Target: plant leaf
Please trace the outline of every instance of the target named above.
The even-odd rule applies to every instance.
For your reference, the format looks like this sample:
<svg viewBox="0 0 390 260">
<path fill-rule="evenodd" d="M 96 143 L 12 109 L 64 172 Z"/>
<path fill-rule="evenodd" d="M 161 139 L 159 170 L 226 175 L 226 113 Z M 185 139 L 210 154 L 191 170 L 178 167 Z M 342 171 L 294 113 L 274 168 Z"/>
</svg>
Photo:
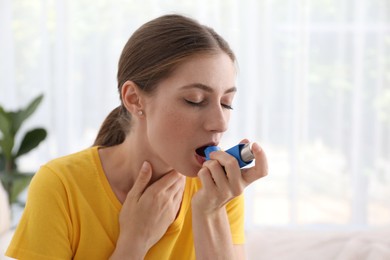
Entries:
<svg viewBox="0 0 390 260">
<path fill-rule="evenodd" d="M 1 172 L 5 170 L 5 157 L 3 153 L 0 153 L 0 175 L 1 173 Z"/>
<path fill-rule="evenodd" d="M 10 196 L 11 200 L 10 198 L 11 203 L 14 203 L 18 201 L 18 198 L 21 192 L 25 190 L 29 184 L 33 176 L 34 175 L 24 175 L 22 178 L 22 176 L 14 181 Z"/>
<path fill-rule="evenodd" d="M 9 173 L 0 172 L 0 180 L 2 181 L 4 188 L 9 187 L 9 184 L 12 184 L 11 189 L 7 191 L 9 197 L 9 201 L 11 204 L 16 202 L 18 201 L 18 197 L 23 190 L 27 187 L 31 180 L 34 174 L 35 173 L 22 173 L 18 171 L 15 170 Z"/>
<path fill-rule="evenodd" d="M 14 135 L 12 135 L 12 124 L 10 116 L 10 114 L 3 109 L 4 108 L 0 106 L 0 130 L 2 133 L 2 138 L 0 141 L 0 145 L 2 152 L 7 159 L 11 159 L 12 151 L 14 144 Z"/>
<path fill-rule="evenodd" d="M 47 135 L 47 131 L 45 129 L 41 128 L 36 128 L 26 133 L 22 141 L 18 151 L 15 156 L 15 159 L 20 156 L 26 153 L 27 153 L 36 147 L 45 139 Z"/>
<path fill-rule="evenodd" d="M 8 135 L 10 134 L 11 126 L 10 117 L 9 113 L 8 113 L 4 110 L 2 106 L 0 106 L 0 131 L 2 132 L 3 136 Z"/>
<path fill-rule="evenodd" d="M 5 157 L 7 161 L 10 160 L 8 161 L 12 160 L 12 151 L 14 144 L 14 138 L 10 138 L 4 137 L 4 139 L 0 140 L 0 146 Z"/>
<path fill-rule="evenodd" d="M 12 149 L 14 148 L 15 136 L 12 132 L 12 127 L 11 116 L 9 112 L 5 111 L 3 107 L 1 105 L 0 107 L 0 130 L 2 134 L 3 135 L 1 140 L 0 141 L 0 147 L 2 151 L 2 152 L 7 160 L 11 160 L 12 158 Z"/>
<path fill-rule="evenodd" d="M 37 97 L 24 109 L 14 112 L 12 112 L 10 113 L 13 120 L 12 123 L 13 123 L 12 128 L 13 133 L 16 135 L 17 132 L 20 128 L 23 123 L 30 115 L 34 113 L 34 112 L 37 108 L 41 102 L 43 98 L 43 94 L 42 94 Z"/>
</svg>

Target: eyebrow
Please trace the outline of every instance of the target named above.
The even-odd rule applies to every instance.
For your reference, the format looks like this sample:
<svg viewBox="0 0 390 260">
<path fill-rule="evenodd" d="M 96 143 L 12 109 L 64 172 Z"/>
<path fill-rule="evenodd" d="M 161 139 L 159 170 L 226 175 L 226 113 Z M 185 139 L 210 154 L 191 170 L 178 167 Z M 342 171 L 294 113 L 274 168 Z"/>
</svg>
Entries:
<svg viewBox="0 0 390 260">
<path fill-rule="evenodd" d="M 186 85 L 181 88 L 184 89 L 190 89 L 195 88 L 203 90 L 210 93 L 214 92 L 214 89 L 212 87 L 199 83 L 195 83 L 187 85 Z M 237 90 L 237 88 L 233 86 L 234 87 L 232 87 L 228 89 L 224 92 L 225 94 L 238 91 Z"/>
</svg>

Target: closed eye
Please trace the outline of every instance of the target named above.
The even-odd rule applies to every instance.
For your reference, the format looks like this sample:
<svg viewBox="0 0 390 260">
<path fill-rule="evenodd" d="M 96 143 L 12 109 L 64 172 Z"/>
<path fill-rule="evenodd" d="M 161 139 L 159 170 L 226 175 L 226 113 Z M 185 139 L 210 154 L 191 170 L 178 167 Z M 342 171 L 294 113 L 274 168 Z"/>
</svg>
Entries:
<svg viewBox="0 0 390 260">
<path fill-rule="evenodd" d="M 233 107 L 230 105 L 225 104 L 221 104 L 223 108 L 231 110 L 233 110 Z"/>
<path fill-rule="evenodd" d="M 200 107 L 204 105 L 205 105 L 206 101 L 204 100 L 197 102 L 192 101 L 187 99 L 185 99 L 185 102 L 193 106 Z M 221 104 L 221 106 L 225 109 L 233 110 L 233 107 L 231 105 L 225 104 Z"/>
<path fill-rule="evenodd" d="M 185 99 L 186 103 L 187 103 L 193 106 L 201 106 L 206 102 L 204 101 L 195 102 L 190 100 Z"/>
</svg>

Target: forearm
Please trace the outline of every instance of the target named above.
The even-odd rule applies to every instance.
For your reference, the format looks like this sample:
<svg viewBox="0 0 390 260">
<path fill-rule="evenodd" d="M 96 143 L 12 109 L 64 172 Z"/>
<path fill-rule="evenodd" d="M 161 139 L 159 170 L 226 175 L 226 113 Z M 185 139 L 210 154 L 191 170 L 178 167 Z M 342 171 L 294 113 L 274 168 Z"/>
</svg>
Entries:
<svg viewBox="0 0 390 260">
<path fill-rule="evenodd" d="M 192 208 L 192 220 L 196 258 L 199 260 L 218 259 L 228 260 L 231 259 L 236 259 L 231 235 L 229 222 L 225 208 L 224 207 L 214 212 L 206 214 L 196 209 Z"/>
</svg>

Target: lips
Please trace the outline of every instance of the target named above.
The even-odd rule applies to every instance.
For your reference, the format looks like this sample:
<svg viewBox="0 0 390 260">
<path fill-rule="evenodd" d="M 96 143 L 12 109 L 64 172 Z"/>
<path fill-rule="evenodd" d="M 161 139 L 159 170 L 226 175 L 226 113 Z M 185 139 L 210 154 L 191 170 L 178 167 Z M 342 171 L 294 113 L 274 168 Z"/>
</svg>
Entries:
<svg viewBox="0 0 390 260">
<path fill-rule="evenodd" d="M 202 165 L 206 160 L 206 158 L 197 154 L 195 154 L 196 159 L 198 162 L 198 163 Z"/>
</svg>

